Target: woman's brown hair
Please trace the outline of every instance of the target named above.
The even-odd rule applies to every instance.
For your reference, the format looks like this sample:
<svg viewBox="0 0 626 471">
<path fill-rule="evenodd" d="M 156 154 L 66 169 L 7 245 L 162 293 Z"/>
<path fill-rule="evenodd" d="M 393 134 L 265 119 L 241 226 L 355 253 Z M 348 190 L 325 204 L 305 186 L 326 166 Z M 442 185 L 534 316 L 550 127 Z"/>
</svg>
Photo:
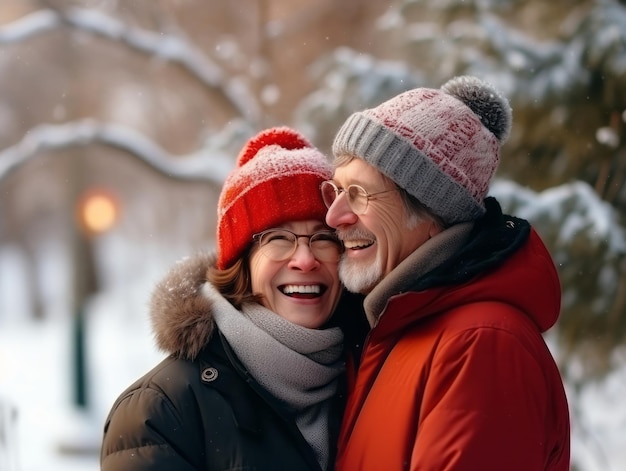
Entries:
<svg viewBox="0 0 626 471">
<path fill-rule="evenodd" d="M 240 309 L 243 303 L 250 302 L 260 303 L 260 295 L 253 295 L 251 286 L 249 264 L 249 251 L 247 251 L 228 268 L 221 270 L 212 265 L 207 271 L 207 279 L 236 309 Z"/>
</svg>

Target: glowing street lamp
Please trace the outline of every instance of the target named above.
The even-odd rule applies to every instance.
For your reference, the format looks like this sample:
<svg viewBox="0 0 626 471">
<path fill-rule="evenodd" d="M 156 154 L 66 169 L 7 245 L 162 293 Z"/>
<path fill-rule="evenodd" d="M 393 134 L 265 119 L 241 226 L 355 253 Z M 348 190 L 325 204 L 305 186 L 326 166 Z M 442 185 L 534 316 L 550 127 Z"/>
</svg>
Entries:
<svg viewBox="0 0 626 471">
<path fill-rule="evenodd" d="M 109 191 L 100 189 L 91 190 L 83 194 L 78 203 L 78 217 L 81 227 L 86 234 L 91 235 L 103 233 L 111 229 L 117 220 L 119 211 L 117 201 Z"/>
</svg>

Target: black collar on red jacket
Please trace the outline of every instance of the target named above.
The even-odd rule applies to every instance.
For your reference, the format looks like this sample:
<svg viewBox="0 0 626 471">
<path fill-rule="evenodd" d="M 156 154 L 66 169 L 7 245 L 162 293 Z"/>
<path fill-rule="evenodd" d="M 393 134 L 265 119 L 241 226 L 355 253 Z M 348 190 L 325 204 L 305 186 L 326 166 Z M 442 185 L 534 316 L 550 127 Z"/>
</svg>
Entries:
<svg viewBox="0 0 626 471">
<path fill-rule="evenodd" d="M 448 260 L 424 276 L 420 278 L 410 287 L 410 291 L 421 291 L 430 287 L 458 284 L 465 282 L 488 269 L 498 266 L 527 241 L 530 234 L 531 227 L 528 221 L 502 213 L 500 205 L 494 197 L 487 197 L 485 201 L 486 213 L 483 217 L 475 221 L 474 227 L 468 238 L 468 243 Z"/>
</svg>

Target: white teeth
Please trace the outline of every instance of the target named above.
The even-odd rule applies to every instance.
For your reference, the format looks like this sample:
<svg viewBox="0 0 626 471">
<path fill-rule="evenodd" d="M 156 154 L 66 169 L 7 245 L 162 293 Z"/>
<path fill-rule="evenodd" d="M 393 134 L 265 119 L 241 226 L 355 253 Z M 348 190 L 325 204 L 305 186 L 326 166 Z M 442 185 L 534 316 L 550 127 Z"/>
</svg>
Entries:
<svg viewBox="0 0 626 471">
<path fill-rule="evenodd" d="M 363 248 L 371 246 L 374 242 L 370 240 L 353 240 L 351 241 L 345 240 L 344 243 L 345 248 L 350 249 Z"/>
<path fill-rule="evenodd" d="M 286 294 L 300 293 L 301 294 L 319 294 L 321 289 L 319 285 L 287 285 L 283 288 L 283 292 Z"/>
</svg>

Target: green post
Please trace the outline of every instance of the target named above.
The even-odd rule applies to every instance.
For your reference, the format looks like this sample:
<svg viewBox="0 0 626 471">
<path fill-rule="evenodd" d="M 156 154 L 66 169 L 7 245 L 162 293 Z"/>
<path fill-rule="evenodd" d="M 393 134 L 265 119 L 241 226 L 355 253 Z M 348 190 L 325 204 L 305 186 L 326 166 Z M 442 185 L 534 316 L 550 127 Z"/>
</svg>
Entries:
<svg viewBox="0 0 626 471">
<path fill-rule="evenodd" d="M 81 409 L 86 409 L 88 405 L 87 396 L 88 398 L 86 371 L 86 360 L 85 331 L 85 318 L 83 306 L 78 306 L 75 313 L 73 331 L 73 345 L 74 349 L 73 354 L 74 396 L 74 402 L 77 407 Z"/>
</svg>

